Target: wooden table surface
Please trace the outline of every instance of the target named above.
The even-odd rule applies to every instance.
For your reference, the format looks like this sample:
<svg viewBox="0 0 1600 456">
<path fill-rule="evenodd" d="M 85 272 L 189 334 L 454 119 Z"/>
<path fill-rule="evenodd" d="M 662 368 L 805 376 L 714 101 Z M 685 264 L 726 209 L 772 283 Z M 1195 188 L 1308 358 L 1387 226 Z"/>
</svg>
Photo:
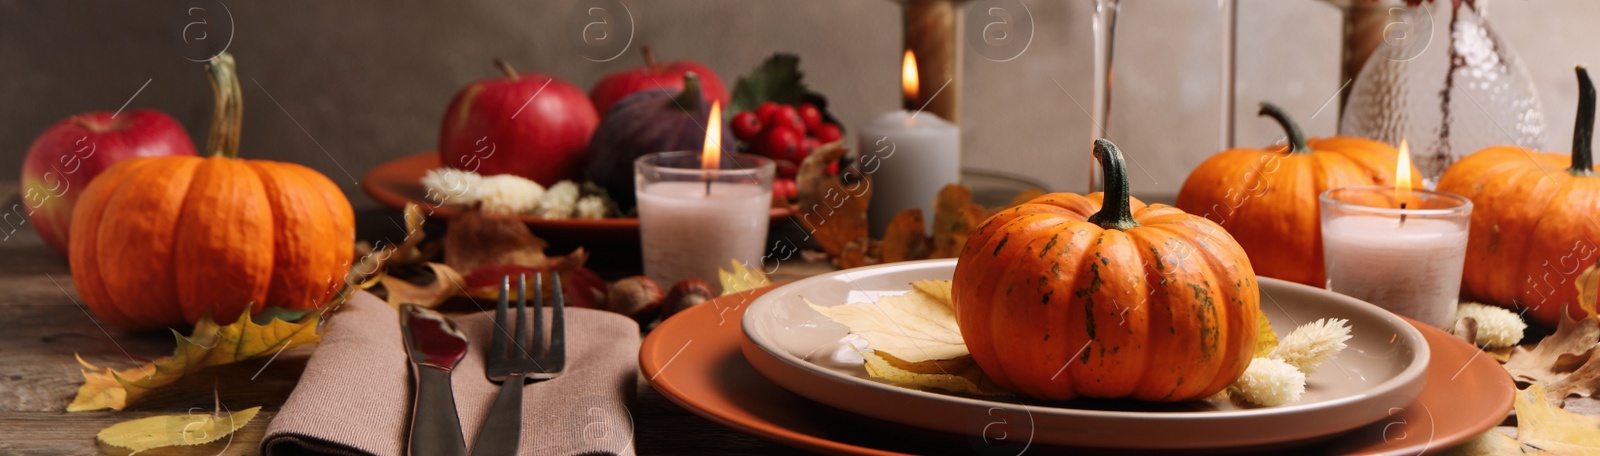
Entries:
<svg viewBox="0 0 1600 456">
<path fill-rule="evenodd" d="M 94 364 L 124 368 L 134 364 L 125 353 L 148 359 L 172 353 L 172 336 L 160 333 L 131 334 L 101 324 L 80 304 L 66 260 L 44 245 L 28 224 L 13 228 L 0 222 L 0 320 L 4 326 L 0 340 L 0 454 L 126 454 L 118 448 L 98 445 L 94 435 L 114 423 L 144 416 L 187 413 L 193 406 L 207 411 L 213 407 L 212 385 L 249 385 L 219 389 L 221 402 L 233 409 L 261 405 L 264 412 L 230 439 L 201 446 L 153 451 L 144 454 L 255 454 L 268 422 L 293 389 L 314 345 L 286 351 L 271 362 L 256 360 L 206 370 L 159 390 L 124 412 L 64 412 L 83 380 L 74 353 Z M 659 394 L 641 378 L 631 412 L 636 424 L 635 444 L 639 454 L 800 454 L 795 450 L 723 427 L 682 409 Z M 1571 399 L 1567 409 L 1600 417 L 1600 400 Z M 15 182 L 0 182 L 0 200 L 8 211 L 16 201 Z M 779 272 L 797 276 L 819 273 L 823 267 L 798 267 Z M 1514 427 L 1504 426 L 1497 430 L 1514 435 Z"/>
</svg>

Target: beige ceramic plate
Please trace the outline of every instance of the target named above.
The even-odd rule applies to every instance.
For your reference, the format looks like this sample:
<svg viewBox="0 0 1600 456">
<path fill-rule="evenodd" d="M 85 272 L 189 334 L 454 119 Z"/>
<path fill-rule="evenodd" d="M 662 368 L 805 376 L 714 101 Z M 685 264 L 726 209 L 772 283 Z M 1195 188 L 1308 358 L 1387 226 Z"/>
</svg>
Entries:
<svg viewBox="0 0 1600 456">
<path fill-rule="evenodd" d="M 1379 421 L 1412 404 L 1424 385 L 1429 356 L 1428 346 L 1418 330 L 1394 315 L 1365 302 L 1319 289 L 1262 277 L 1262 306 L 1278 334 L 1285 334 L 1299 324 L 1325 317 L 1349 319 L 1353 330 L 1347 349 L 1309 378 L 1306 395 L 1298 403 L 1281 407 L 1241 409 L 1225 402 L 1155 404 L 1126 401 L 1088 401 L 1054 402 L 966 397 L 902 388 L 869 378 L 860 366 L 834 362 L 848 329 L 806 307 L 801 296 L 821 305 L 837 305 L 907 291 L 912 280 L 951 278 L 955 260 L 930 260 L 847 270 L 813 277 L 774 289 L 753 301 L 742 319 L 745 338 L 742 351 L 752 366 L 773 382 L 801 396 L 837 408 L 878 419 L 926 429 L 989 438 L 1028 436 L 1027 441 L 1047 445 L 1135 449 L 1211 449 L 1279 446 L 1314 441 Z"/>
</svg>

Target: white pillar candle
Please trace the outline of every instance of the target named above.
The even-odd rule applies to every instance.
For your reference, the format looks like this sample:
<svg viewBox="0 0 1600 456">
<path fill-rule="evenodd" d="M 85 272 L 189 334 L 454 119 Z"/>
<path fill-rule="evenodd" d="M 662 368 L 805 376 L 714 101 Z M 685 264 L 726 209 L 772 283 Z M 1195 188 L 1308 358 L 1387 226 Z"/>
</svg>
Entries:
<svg viewBox="0 0 1600 456">
<path fill-rule="evenodd" d="M 1390 199 L 1374 197 L 1394 191 L 1385 187 L 1347 187 L 1328 191 L 1322 197 L 1322 233 L 1328 289 L 1372 303 L 1398 314 L 1441 328 L 1451 328 L 1458 300 L 1466 249 L 1471 204 L 1463 198 L 1446 193 L 1417 190 L 1411 198 L 1413 210 L 1365 205 Z"/>
<path fill-rule="evenodd" d="M 756 184 L 715 182 L 708 193 L 704 182 L 649 182 L 636 190 L 645 273 L 648 277 L 667 288 L 685 278 L 696 277 L 718 284 L 717 267 L 728 268 L 731 260 L 742 261 L 754 268 L 759 266 L 768 229 L 771 191 Z"/>
<path fill-rule="evenodd" d="M 900 110 L 887 113 L 861 128 L 859 133 L 860 161 L 863 173 L 870 175 L 872 192 L 868 213 L 870 231 L 874 237 L 880 237 L 893 216 L 909 208 L 921 208 L 926 223 L 932 224 L 934 199 L 941 187 L 960 181 L 960 131 L 958 127 L 931 113 Z"/>
</svg>

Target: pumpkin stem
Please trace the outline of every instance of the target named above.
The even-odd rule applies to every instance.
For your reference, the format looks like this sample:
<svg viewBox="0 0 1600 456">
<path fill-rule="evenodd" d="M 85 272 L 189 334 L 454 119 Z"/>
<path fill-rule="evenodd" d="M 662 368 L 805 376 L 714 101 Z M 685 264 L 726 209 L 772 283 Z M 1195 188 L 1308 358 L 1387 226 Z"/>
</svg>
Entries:
<svg viewBox="0 0 1600 456">
<path fill-rule="evenodd" d="M 1594 176 L 1592 158 L 1592 139 L 1595 122 L 1596 108 L 1596 90 L 1587 73 L 1586 68 L 1580 65 L 1575 68 L 1579 85 L 1579 96 L 1570 166 L 1567 172 L 1577 176 Z"/>
<path fill-rule="evenodd" d="M 685 73 L 683 79 L 683 88 L 678 95 L 673 98 L 676 105 L 687 112 L 694 112 L 698 110 L 702 100 L 700 79 L 695 72 L 690 71 Z"/>
<path fill-rule="evenodd" d="M 236 158 L 238 153 L 242 120 L 242 93 L 235 69 L 235 61 L 231 54 L 224 52 L 213 57 L 207 65 L 215 102 L 213 119 L 207 141 L 206 151 L 208 155 Z"/>
<path fill-rule="evenodd" d="M 1124 158 L 1119 148 L 1109 140 L 1102 138 L 1094 140 L 1094 155 L 1098 160 L 1103 171 L 1103 181 L 1105 185 L 1101 209 L 1087 220 L 1104 228 L 1125 231 L 1140 226 L 1133 216 L 1131 208 L 1127 176 Z"/>
<path fill-rule="evenodd" d="M 1308 145 L 1306 137 L 1296 122 L 1291 119 L 1286 112 L 1279 107 L 1269 102 L 1262 102 L 1258 115 L 1271 117 L 1280 124 L 1286 133 L 1291 153 L 1308 153 L 1313 152 Z"/>
<path fill-rule="evenodd" d="M 513 81 L 516 81 L 521 78 L 517 71 L 508 63 L 502 59 L 497 58 L 492 61 L 503 73 L 508 78 Z"/>
</svg>

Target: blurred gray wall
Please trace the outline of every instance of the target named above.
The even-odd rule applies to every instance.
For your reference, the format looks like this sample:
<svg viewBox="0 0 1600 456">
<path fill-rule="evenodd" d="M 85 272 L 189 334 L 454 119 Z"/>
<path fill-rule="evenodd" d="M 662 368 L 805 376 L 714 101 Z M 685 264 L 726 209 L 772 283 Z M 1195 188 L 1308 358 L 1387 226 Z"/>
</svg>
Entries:
<svg viewBox="0 0 1600 456">
<path fill-rule="evenodd" d="M 628 49 L 619 41 L 597 47 L 572 40 L 595 0 L 459 1 L 218 2 L 213 0 L 114 2 L 0 0 L 0 177 L 15 180 L 24 151 L 41 130 L 71 114 L 120 107 L 161 109 L 181 120 L 192 136 L 203 137 L 211 111 L 210 90 L 199 64 L 189 61 L 223 45 L 238 58 L 245 91 L 244 156 L 309 164 L 340 184 L 359 208 L 374 205 L 356 186 L 363 173 L 385 160 L 436 148 L 439 121 L 450 97 L 464 84 L 497 74 L 490 59 L 501 56 L 522 70 L 551 73 L 586 89 L 606 73 L 638 65 L 637 46 L 649 43 L 661 59 L 689 58 L 707 63 L 730 83 L 775 50 L 800 54 L 809 85 L 833 99 L 835 112 L 852 128 L 898 105 L 898 71 L 901 30 L 897 4 L 887 0 L 738 1 L 734 0 L 621 0 L 634 22 Z M 1091 63 L 1090 1 L 1021 0 L 1034 26 L 1026 50 L 1008 60 L 966 49 L 962 121 L 965 165 L 1025 175 L 1061 191 L 1084 189 Z M 1190 169 L 1218 149 L 1219 14 L 1215 0 L 1125 0 L 1119 26 L 1111 135 L 1135 161 L 1133 185 L 1140 195 L 1174 195 Z M 1253 106 L 1261 100 L 1273 100 L 1298 116 L 1313 137 L 1333 134 L 1337 115 L 1331 110 L 1308 119 L 1339 87 L 1340 11 L 1319 0 L 1242 0 L 1240 12 L 1237 135 L 1241 145 L 1266 145 L 1282 135 L 1271 122 L 1255 119 Z M 1488 19 L 1525 60 L 1551 120 L 1546 144 L 1559 151 L 1568 148 L 1576 88 L 1570 77 L 1573 63 L 1600 65 L 1600 2 L 1585 0 L 1479 0 L 1488 5 Z M 975 13 L 967 21 L 989 21 Z"/>
</svg>

